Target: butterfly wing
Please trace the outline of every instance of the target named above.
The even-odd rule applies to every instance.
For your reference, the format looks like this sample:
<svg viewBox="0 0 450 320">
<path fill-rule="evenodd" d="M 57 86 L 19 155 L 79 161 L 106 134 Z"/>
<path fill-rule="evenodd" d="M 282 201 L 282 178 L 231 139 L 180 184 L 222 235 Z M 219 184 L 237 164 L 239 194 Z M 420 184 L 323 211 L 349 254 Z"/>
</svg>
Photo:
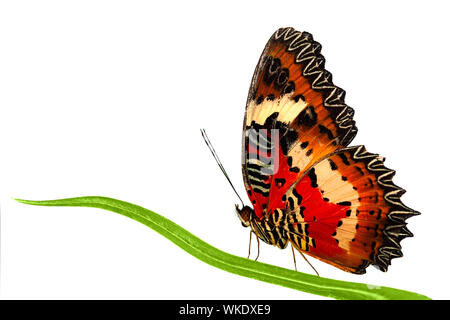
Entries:
<svg viewBox="0 0 450 320">
<path fill-rule="evenodd" d="M 365 268 L 371 264 L 378 266 L 382 271 L 386 271 L 393 258 L 402 257 L 400 242 L 403 238 L 412 236 L 405 223 L 406 219 L 419 213 L 407 207 L 401 202 L 400 197 L 405 191 L 391 182 L 395 172 L 385 167 L 383 163 L 384 159 L 376 154 L 368 153 L 362 145 L 339 150 L 311 167 L 299 181 L 289 189 L 285 196 L 288 234 L 289 239 L 296 248 L 312 256 L 346 271 L 360 274 L 365 272 Z"/>
<path fill-rule="evenodd" d="M 320 53 L 321 45 L 315 41 L 309 33 L 296 31 L 291 28 L 283 28 L 274 33 L 267 44 L 257 65 L 250 87 L 244 122 L 243 145 L 243 176 L 248 195 L 254 206 L 256 215 L 260 218 L 282 205 L 281 198 L 291 185 L 309 168 L 321 158 L 349 144 L 356 134 L 357 129 L 353 120 L 353 109 L 347 106 L 344 101 L 345 91 L 333 84 L 331 74 L 324 68 L 325 60 Z"/>
</svg>

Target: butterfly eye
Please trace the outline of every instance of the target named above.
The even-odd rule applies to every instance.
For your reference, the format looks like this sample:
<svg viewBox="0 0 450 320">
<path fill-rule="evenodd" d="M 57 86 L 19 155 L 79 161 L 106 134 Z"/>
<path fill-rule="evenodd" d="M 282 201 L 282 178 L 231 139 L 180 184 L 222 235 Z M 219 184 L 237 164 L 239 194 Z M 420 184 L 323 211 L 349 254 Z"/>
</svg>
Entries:
<svg viewBox="0 0 450 320">
<path fill-rule="evenodd" d="M 248 227 L 250 225 L 250 221 L 252 217 L 253 209 L 252 210 L 249 206 L 245 206 L 241 209 L 239 209 L 238 205 L 235 205 L 236 212 L 241 222 L 241 223 L 244 227 Z"/>
</svg>

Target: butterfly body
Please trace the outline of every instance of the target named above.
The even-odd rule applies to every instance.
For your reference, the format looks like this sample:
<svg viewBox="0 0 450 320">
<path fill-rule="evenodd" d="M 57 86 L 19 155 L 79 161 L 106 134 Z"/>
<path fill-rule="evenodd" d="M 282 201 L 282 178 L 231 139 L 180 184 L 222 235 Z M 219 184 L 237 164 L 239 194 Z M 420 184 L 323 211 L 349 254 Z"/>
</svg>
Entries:
<svg viewBox="0 0 450 320">
<path fill-rule="evenodd" d="M 325 60 L 321 54 L 321 45 L 314 41 L 309 33 L 296 31 L 291 28 L 283 28 L 275 32 L 264 49 L 253 76 L 247 102 L 243 132 L 242 168 L 245 187 L 253 208 L 245 207 L 237 211 L 243 225 L 251 227 L 252 231 L 264 242 L 284 249 L 289 243 L 298 250 L 348 272 L 362 274 L 370 263 L 385 271 L 393 258 L 401 256 L 400 240 L 412 235 L 406 227 L 405 219 L 419 213 L 403 205 L 399 198 L 405 192 L 391 181 L 395 172 L 383 166 L 384 158 L 366 151 L 364 146 L 347 147 L 358 131 L 353 118 L 354 110 L 344 103 L 345 91 L 333 84 L 331 74 L 324 68 Z"/>
</svg>

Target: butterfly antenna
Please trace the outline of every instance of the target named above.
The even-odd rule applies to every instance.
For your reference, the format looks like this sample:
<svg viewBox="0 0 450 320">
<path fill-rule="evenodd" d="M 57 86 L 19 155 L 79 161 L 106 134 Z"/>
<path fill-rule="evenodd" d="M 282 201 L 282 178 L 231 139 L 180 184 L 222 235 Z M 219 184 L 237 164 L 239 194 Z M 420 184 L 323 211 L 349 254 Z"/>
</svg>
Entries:
<svg viewBox="0 0 450 320">
<path fill-rule="evenodd" d="M 244 204 L 241 198 L 237 192 L 229 177 L 220 160 L 209 139 L 204 129 L 201 129 L 201 133 L 204 140 L 211 152 L 219 167 L 231 186 L 237 196 L 242 204 L 242 207 L 244 207 Z"/>
</svg>

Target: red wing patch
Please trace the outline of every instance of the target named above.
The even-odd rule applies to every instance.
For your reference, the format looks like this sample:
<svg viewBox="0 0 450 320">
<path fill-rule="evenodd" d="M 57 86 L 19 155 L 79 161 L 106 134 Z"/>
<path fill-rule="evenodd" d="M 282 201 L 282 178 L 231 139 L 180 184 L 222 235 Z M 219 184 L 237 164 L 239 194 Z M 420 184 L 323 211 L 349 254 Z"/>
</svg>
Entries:
<svg viewBox="0 0 450 320">
<path fill-rule="evenodd" d="M 373 263 L 385 272 L 392 258 L 401 256 L 400 240 L 411 235 L 404 220 L 418 213 L 405 206 L 399 198 L 405 191 L 392 183 L 394 172 L 383 165 L 384 159 L 377 155 L 367 152 L 363 146 L 357 146 L 340 150 L 314 165 L 297 184 L 290 189 L 284 199 L 289 224 L 295 225 L 304 224 L 303 229 L 307 229 L 307 233 L 293 232 L 290 239 L 296 248 L 321 260 L 349 272 L 364 273 L 367 266 Z M 295 235 L 302 239 L 308 238 L 307 241 L 314 244 L 303 249 Z"/>
</svg>

